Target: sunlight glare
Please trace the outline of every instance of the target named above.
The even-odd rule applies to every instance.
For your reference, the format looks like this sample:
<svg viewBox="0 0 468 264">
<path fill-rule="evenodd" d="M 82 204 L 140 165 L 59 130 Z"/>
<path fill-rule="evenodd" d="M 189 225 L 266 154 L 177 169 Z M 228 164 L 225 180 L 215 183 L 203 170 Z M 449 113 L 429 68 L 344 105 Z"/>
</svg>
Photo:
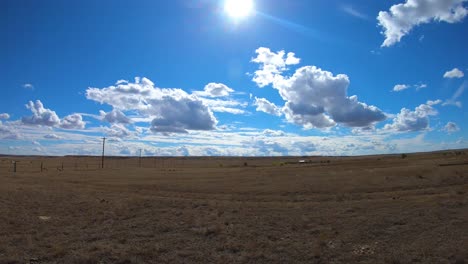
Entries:
<svg viewBox="0 0 468 264">
<path fill-rule="evenodd" d="M 251 14 L 253 10 L 254 7 L 253 0 L 226 0 L 224 5 L 224 9 L 227 14 L 231 17 L 235 19 L 238 19 L 243 18 Z"/>
</svg>

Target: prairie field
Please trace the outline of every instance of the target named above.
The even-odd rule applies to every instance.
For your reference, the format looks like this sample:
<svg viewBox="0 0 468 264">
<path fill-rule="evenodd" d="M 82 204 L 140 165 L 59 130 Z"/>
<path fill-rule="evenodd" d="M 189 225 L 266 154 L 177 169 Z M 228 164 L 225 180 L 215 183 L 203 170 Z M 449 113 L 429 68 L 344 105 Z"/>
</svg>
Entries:
<svg viewBox="0 0 468 264">
<path fill-rule="evenodd" d="M 468 150 L 399 155 L 388 155 L 353 157 L 271 157 L 267 158 L 223 157 L 164 158 L 160 157 L 132 158 L 106 158 L 104 168 L 100 168 L 101 157 L 0 157 L 0 263 L 458 263 L 468 263 Z M 12 161 L 17 161 L 15 174 Z"/>
</svg>

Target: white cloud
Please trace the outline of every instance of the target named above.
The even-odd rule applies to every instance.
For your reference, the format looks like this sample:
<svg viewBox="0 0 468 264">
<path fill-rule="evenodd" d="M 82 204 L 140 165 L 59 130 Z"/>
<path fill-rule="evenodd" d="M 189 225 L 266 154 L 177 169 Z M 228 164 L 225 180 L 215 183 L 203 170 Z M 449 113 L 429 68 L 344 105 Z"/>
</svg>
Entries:
<svg viewBox="0 0 468 264">
<path fill-rule="evenodd" d="M 394 86 L 393 91 L 396 92 L 402 91 L 412 87 L 414 87 L 417 91 L 424 88 L 427 88 L 427 84 L 418 84 L 412 85 L 402 84 L 398 84 Z"/>
<path fill-rule="evenodd" d="M 255 111 L 259 111 L 267 113 L 272 115 L 281 116 L 281 108 L 280 108 L 273 103 L 264 98 L 259 98 L 255 97 L 255 100 L 254 105 L 257 106 Z"/>
<path fill-rule="evenodd" d="M 237 101 L 232 99 L 224 100 L 218 98 L 214 99 L 200 97 L 199 100 L 201 100 L 208 108 L 214 112 L 224 112 L 234 114 L 244 114 L 247 112 L 244 110 L 239 108 L 245 108 L 247 105 L 247 103 Z"/>
<path fill-rule="evenodd" d="M 348 14 L 357 18 L 365 20 L 368 20 L 368 16 L 357 10 L 354 7 L 350 6 L 342 6 L 342 10 Z"/>
<path fill-rule="evenodd" d="M 280 95 L 286 102 L 283 110 L 287 121 L 303 126 L 305 128 L 328 128 L 333 126 L 337 123 L 351 127 L 365 127 L 386 119 L 386 115 L 381 110 L 374 106 L 359 102 L 356 95 L 348 97 L 347 90 L 350 82 L 347 75 L 343 74 L 339 74 L 335 76 L 330 72 L 326 71 L 314 66 L 307 66 L 297 69 L 291 77 L 285 77 L 279 73 L 286 69 L 286 63 L 284 59 L 284 51 L 275 53 L 266 48 L 260 48 L 256 50 L 258 56 L 252 61 L 260 64 L 261 72 L 267 66 L 273 65 L 274 71 L 270 72 L 272 76 L 267 79 L 263 79 L 256 73 L 253 80 L 261 87 L 271 83 L 274 88 L 278 90 Z M 300 61 L 296 58 L 295 63 Z"/>
<path fill-rule="evenodd" d="M 120 124 L 112 124 L 110 128 L 108 127 L 103 127 L 103 130 L 106 135 L 106 136 L 111 137 L 122 138 L 129 137 L 133 135 L 133 133 L 127 129 L 124 125 Z"/>
<path fill-rule="evenodd" d="M 448 122 L 444 127 L 442 130 L 448 132 L 448 133 L 452 133 L 456 132 L 460 130 L 459 126 L 455 123 L 453 122 Z"/>
<path fill-rule="evenodd" d="M 257 57 L 252 59 L 251 62 L 257 63 L 261 65 L 259 70 L 255 71 L 253 80 L 259 87 L 263 87 L 268 85 L 274 82 L 276 76 L 286 70 L 287 70 L 287 65 L 292 65 L 299 64 L 300 60 L 299 58 L 296 58 L 294 53 L 290 52 L 286 55 L 284 49 L 276 53 L 271 51 L 269 48 L 261 47 L 254 51 L 257 53 Z"/>
<path fill-rule="evenodd" d="M 134 83 L 128 83 L 124 82 L 117 85 L 104 88 L 87 88 L 86 95 L 88 99 L 113 106 L 116 110 L 128 111 L 133 110 L 144 116 L 151 116 L 153 119 L 151 123 L 151 131 L 164 133 L 173 132 L 187 132 L 187 130 L 210 130 L 214 129 L 217 121 L 211 110 L 201 99 L 194 95 L 190 95 L 180 89 L 173 89 L 159 88 L 155 87 L 153 82 L 146 78 L 142 78 L 136 77 Z"/>
<path fill-rule="evenodd" d="M 284 136 L 287 134 L 284 131 L 278 130 L 265 129 L 262 133 L 263 135 L 271 137 Z"/>
<path fill-rule="evenodd" d="M 152 110 L 157 116 L 151 123 L 151 131 L 155 132 L 170 133 L 187 133 L 187 130 L 213 130 L 217 122 L 211 111 L 204 105 L 202 101 L 196 100 L 190 97 L 178 99 L 167 97 L 161 100 L 155 99 L 148 100 L 152 106 Z"/>
<path fill-rule="evenodd" d="M 16 129 L 9 124 L 3 124 L 0 120 L 0 139 L 11 139 L 15 140 L 17 139 L 21 139 L 23 136 L 16 131 Z"/>
<path fill-rule="evenodd" d="M 219 106 L 221 107 L 210 107 L 210 109 L 214 112 L 221 112 L 233 114 L 245 114 L 246 112 L 247 111 L 243 110 L 237 108 L 233 108 L 225 107 Z"/>
<path fill-rule="evenodd" d="M 302 125 L 307 128 L 312 127 L 324 128 L 333 126 L 337 123 L 352 127 L 359 127 L 368 126 L 375 122 L 381 121 L 385 119 L 385 115 L 381 110 L 374 106 L 369 106 L 365 103 L 359 102 L 357 96 L 347 96 L 347 89 L 350 83 L 348 77 L 342 73 L 335 76 L 330 72 L 322 70 L 314 66 L 306 66 L 298 69 L 290 78 L 280 80 L 274 83 L 274 87 L 279 90 L 281 97 L 287 101 L 285 108 L 286 118 L 291 122 Z"/>
<path fill-rule="evenodd" d="M 81 115 L 76 113 L 67 116 L 62 119 L 60 123 L 60 127 L 66 129 L 84 129 L 85 127 L 85 123 L 83 120 Z"/>
<path fill-rule="evenodd" d="M 306 136 L 279 131 L 254 129 L 236 129 L 232 131 L 215 130 L 211 131 L 193 131 L 175 136 L 168 136 L 158 133 L 144 133 L 138 138 L 131 135 L 120 138 L 107 135 L 109 144 L 106 144 L 106 155 L 117 155 L 138 154 L 138 149 L 143 149 L 143 155 L 163 155 L 178 156 L 187 154 L 195 156 L 205 155 L 248 156 L 283 155 L 287 154 L 295 156 L 304 155 L 346 155 L 392 153 L 416 151 L 424 151 L 448 148 L 459 148 L 468 147 L 466 140 L 462 142 L 455 139 L 448 139 L 443 144 L 424 139 L 424 133 L 418 133 L 417 137 L 411 138 L 400 138 L 398 133 L 389 133 L 385 131 L 378 131 L 365 135 L 351 135 L 330 133 L 327 138 L 320 136 Z M 53 132 L 63 140 L 48 140 L 46 146 L 42 147 L 49 155 L 100 155 L 102 148 L 102 140 L 99 135 L 106 130 L 102 127 L 95 128 L 91 127 L 84 131 L 68 131 L 60 130 Z M 44 142 L 44 136 L 51 133 L 47 127 L 37 128 L 39 127 L 22 126 L 22 136 L 25 141 L 15 142 L 15 153 L 32 154 L 31 141 Z M 0 145 L 0 153 L 12 153 L 7 144 Z M 6 123 L 7 126 L 18 126 L 13 123 Z M 18 136 L 10 135 L 10 139 L 18 138 Z M 4 138 L 4 134 L 0 133 L 0 138 Z"/>
<path fill-rule="evenodd" d="M 55 111 L 45 108 L 43 104 L 40 100 L 36 100 L 34 103 L 31 101 L 25 106 L 32 112 L 33 116 L 22 117 L 21 122 L 23 125 L 35 126 L 58 127 L 66 129 L 84 129 L 85 123 L 82 118 L 81 114 L 72 114 L 64 117 L 61 121 Z"/>
<path fill-rule="evenodd" d="M 101 110 L 100 112 L 101 120 L 111 123 L 111 124 L 116 123 L 124 124 L 128 124 L 132 123 L 132 120 L 125 115 L 124 113 L 119 110 L 115 109 L 113 109 L 113 110 L 107 113 Z"/>
<path fill-rule="evenodd" d="M 376 131 L 375 126 L 369 126 L 367 127 L 360 127 L 352 129 L 352 133 L 355 134 L 366 134 L 375 133 Z"/>
<path fill-rule="evenodd" d="M 460 108 L 462 107 L 462 102 L 456 100 L 463 94 L 463 93 L 467 84 L 467 81 L 464 81 L 455 92 L 450 99 L 448 99 L 442 104 L 443 106 L 450 105 L 454 105 Z"/>
<path fill-rule="evenodd" d="M 389 47 L 400 41 L 402 37 L 406 35 L 416 26 L 428 23 L 435 21 L 440 22 L 454 23 L 459 22 L 468 14 L 468 10 L 462 4 L 468 0 L 408 0 L 404 3 L 398 4 L 391 6 L 389 12 L 384 11 L 380 11 L 377 18 L 385 36 L 385 39 L 381 47 Z"/>
<path fill-rule="evenodd" d="M 256 139 L 252 140 L 243 142 L 245 148 L 253 149 L 258 153 L 262 153 L 262 155 L 269 156 L 288 155 L 289 151 L 287 147 L 279 142 L 267 139 Z"/>
<path fill-rule="evenodd" d="M 313 152 L 317 151 L 317 145 L 311 142 L 295 142 L 291 145 L 296 149 L 296 153 L 300 153 L 302 155 L 312 155 L 313 153 Z"/>
<path fill-rule="evenodd" d="M 130 81 L 126 80 L 120 79 L 122 80 L 118 80 L 116 83 L 116 85 L 123 84 L 125 84 L 129 82 Z"/>
<path fill-rule="evenodd" d="M 446 78 L 460 78 L 464 77 L 464 73 L 460 70 L 457 68 L 455 68 L 451 70 L 444 73 L 443 77 Z"/>
<path fill-rule="evenodd" d="M 418 90 L 422 89 L 427 88 L 427 84 L 418 84 L 414 85 L 416 89 L 417 90 Z"/>
<path fill-rule="evenodd" d="M 398 84 L 394 86 L 393 91 L 397 91 L 396 92 L 404 90 L 410 88 L 410 86 L 405 84 Z"/>
<path fill-rule="evenodd" d="M 425 104 L 421 104 L 412 111 L 406 108 L 402 108 L 401 110 L 393 120 L 392 124 L 387 124 L 384 126 L 384 130 L 389 130 L 403 132 L 410 132 L 428 130 L 429 128 L 429 116 L 434 116 L 438 114 L 437 110 L 433 108 L 433 106 L 441 103 L 441 100 L 434 101 L 429 101 Z"/>
<path fill-rule="evenodd" d="M 60 124 L 60 120 L 55 111 L 45 108 L 40 100 L 36 100 L 35 104 L 31 101 L 25 106 L 29 109 L 30 109 L 33 114 L 32 116 L 24 117 L 22 119 L 22 123 L 29 125 L 55 126 L 59 125 Z"/>
<path fill-rule="evenodd" d="M 23 88 L 27 89 L 34 90 L 34 86 L 32 84 L 28 83 L 27 83 L 23 85 Z"/>
<path fill-rule="evenodd" d="M 45 137 L 43 138 L 50 139 L 61 139 L 61 137 L 55 134 L 48 134 L 43 136 Z"/>
<path fill-rule="evenodd" d="M 213 97 L 225 97 L 230 95 L 230 93 L 234 92 L 234 90 L 224 84 L 220 83 L 209 83 L 204 87 L 204 91 L 198 91 L 194 92 L 195 95 Z"/>
<path fill-rule="evenodd" d="M 0 113 L 0 119 L 9 119 L 10 117 L 11 116 L 7 113 Z"/>
<path fill-rule="evenodd" d="M 42 152 L 40 153 L 44 152 L 43 148 L 39 147 L 35 147 L 34 149 L 33 147 L 33 151 L 38 152 Z"/>
</svg>

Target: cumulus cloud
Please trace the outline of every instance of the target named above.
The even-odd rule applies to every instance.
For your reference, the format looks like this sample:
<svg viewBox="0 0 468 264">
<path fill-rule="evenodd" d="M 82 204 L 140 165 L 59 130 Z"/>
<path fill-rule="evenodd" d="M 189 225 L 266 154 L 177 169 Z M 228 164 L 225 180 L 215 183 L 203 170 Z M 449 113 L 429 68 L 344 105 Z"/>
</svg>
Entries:
<svg viewBox="0 0 468 264">
<path fill-rule="evenodd" d="M 257 63 L 261 65 L 259 70 L 255 71 L 254 75 L 253 80 L 259 87 L 264 87 L 274 82 L 276 76 L 286 70 L 288 65 L 294 65 L 299 64 L 300 60 L 299 58 L 296 58 L 294 53 L 290 52 L 286 54 L 284 50 L 282 50 L 276 53 L 271 51 L 269 48 L 261 47 L 254 51 L 257 53 L 257 57 L 252 59 L 251 62 Z"/>
<path fill-rule="evenodd" d="M 56 126 L 60 124 L 60 120 L 55 111 L 45 108 L 40 100 L 36 100 L 36 102 L 29 101 L 29 102 L 26 106 L 33 114 L 32 116 L 24 117 L 21 120 L 23 124 L 30 125 L 52 126 Z"/>
<path fill-rule="evenodd" d="M 40 100 L 36 100 L 34 103 L 31 101 L 25 106 L 32 112 L 32 116 L 22 117 L 21 122 L 26 125 L 32 125 L 54 127 L 58 127 L 66 129 L 84 129 L 85 123 L 82 118 L 81 114 L 72 114 L 65 117 L 61 120 L 58 116 L 55 111 L 45 108 L 43 104 Z"/>
<path fill-rule="evenodd" d="M 446 78 L 460 78 L 464 77 L 464 73 L 460 70 L 457 68 L 455 68 L 451 70 L 444 73 L 443 77 Z"/>
<path fill-rule="evenodd" d="M 160 100 L 156 99 L 148 101 L 153 105 L 152 110 L 157 116 L 151 123 L 150 129 L 154 132 L 173 133 L 187 133 L 187 130 L 214 130 L 216 123 L 216 119 L 208 108 L 201 102 L 188 97 L 186 98 L 177 99 L 170 97 L 164 97 Z"/>
<path fill-rule="evenodd" d="M 200 96 L 217 97 L 222 97 L 229 96 L 234 90 L 224 84 L 220 83 L 209 83 L 204 87 L 204 91 L 197 91 L 193 93 Z"/>
<path fill-rule="evenodd" d="M 279 116 L 283 113 L 281 113 L 281 108 L 280 108 L 273 103 L 264 98 L 259 98 L 255 97 L 254 107 L 255 105 L 256 107 L 256 111 L 259 111 L 267 113 L 273 115 Z"/>
<path fill-rule="evenodd" d="M 402 91 L 411 87 L 408 85 L 402 84 L 398 84 L 394 86 L 393 91 L 398 92 L 398 91 Z"/>
<path fill-rule="evenodd" d="M 459 126 L 455 123 L 453 122 L 448 122 L 444 127 L 442 130 L 448 132 L 448 133 L 452 133 L 456 132 L 460 130 Z"/>
<path fill-rule="evenodd" d="M 441 103 L 441 100 L 434 101 L 427 101 L 426 104 L 422 104 L 417 107 L 412 111 L 406 108 L 402 108 L 401 110 L 393 120 L 392 124 L 387 124 L 384 126 L 384 130 L 389 130 L 403 132 L 410 132 L 428 130 L 429 128 L 429 116 L 434 116 L 438 114 L 438 112 L 433 106 Z"/>
<path fill-rule="evenodd" d="M 347 97 L 347 89 L 350 83 L 348 77 L 342 73 L 335 76 L 330 72 L 322 70 L 314 66 L 305 66 L 297 70 L 292 77 L 280 81 L 274 84 L 274 87 L 278 89 L 282 98 L 287 101 L 285 106 L 286 118 L 290 121 L 308 127 L 316 127 L 321 128 L 334 126 L 336 122 L 352 127 L 357 127 L 368 126 L 375 122 L 384 120 L 386 116 L 381 110 L 374 106 L 369 106 L 365 103 L 359 102 L 357 96 Z"/>
<path fill-rule="evenodd" d="M 111 124 L 115 123 L 124 124 L 129 124 L 132 122 L 130 118 L 127 117 L 124 113 L 119 110 L 115 109 L 113 109 L 113 110 L 107 113 L 101 110 L 100 112 L 101 120 L 111 123 Z"/>
<path fill-rule="evenodd" d="M 83 120 L 81 115 L 74 113 L 76 114 L 72 114 L 65 117 L 60 121 L 60 127 L 66 129 L 84 129 L 85 127 L 85 123 Z"/>
<path fill-rule="evenodd" d="M 88 88 L 86 92 L 86 97 L 99 103 L 111 105 L 115 109 L 125 111 L 134 110 L 142 115 L 152 117 L 150 130 L 154 132 L 171 133 L 185 133 L 189 130 L 211 130 L 215 128 L 217 121 L 211 110 L 201 99 L 194 95 L 190 95 L 180 89 L 156 88 L 153 82 L 146 78 L 140 78 L 136 77 L 134 83 L 122 81 L 115 85 L 104 88 Z"/>
<path fill-rule="evenodd" d="M 386 37 L 381 47 L 389 47 L 400 41 L 402 37 L 406 35 L 416 26 L 428 23 L 435 21 L 440 22 L 454 23 L 459 22 L 468 14 L 468 10 L 462 4 L 468 0 L 408 0 L 404 3 L 392 5 L 389 11 L 380 11 L 377 18 L 380 26 L 384 29 L 382 33 Z"/>
<path fill-rule="evenodd" d="M 381 110 L 374 106 L 359 102 L 356 95 L 347 97 L 347 90 L 350 83 L 348 76 L 344 74 L 333 75 L 332 73 L 321 69 L 315 66 L 307 66 L 297 69 L 291 77 L 285 77 L 280 74 L 285 68 L 287 64 L 283 51 L 275 53 L 266 48 L 260 48 L 256 51 L 259 56 L 251 61 L 261 64 L 260 71 L 264 70 L 266 66 L 272 65 L 278 70 L 272 73 L 272 78 L 259 80 L 260 76 L 256 73 L 253 80 L 260 86 L 272 84 L 273 88 L 277 89 L 282 99 L 286 101 L 283 111 L 287 121 L 300 125 L 306 128 L 330 128 L 338 123 L 350 127 L 365 127 L 386 119 L 386 115 Z M 293 54 L 288 56 L 295 57 L 294 64 L 296 64 L 300 61 Z"/>
<path fill-rule="evenodd" d="M 10 118 L 10 115 L 7 113 L 0 113 L 0 119 L 5 119 L 5 120 Z"/>
</svg>

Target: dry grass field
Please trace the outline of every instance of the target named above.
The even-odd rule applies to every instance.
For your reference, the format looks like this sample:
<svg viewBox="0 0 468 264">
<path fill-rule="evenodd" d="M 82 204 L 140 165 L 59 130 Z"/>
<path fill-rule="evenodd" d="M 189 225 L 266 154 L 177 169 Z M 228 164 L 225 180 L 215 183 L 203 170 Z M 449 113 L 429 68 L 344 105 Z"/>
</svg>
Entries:
<svg viewBox="0 0 468 264">
<path fill-rule="evenodd" d="M 299 164 L 297 158 L 143 158 L 140 165 L 137 159 L 107 158 L 105 169 L 99 169 L 100 158 L 0 157 L 0 263 L 458 263 L 468 263 L 468 151 L 446 151 L 419 154 L 355 157 L 315 157 L 305 158 L 309 163 Z M 11 162 L 19 159 L 17 174 L 13 175 Z"/>
</svg>

